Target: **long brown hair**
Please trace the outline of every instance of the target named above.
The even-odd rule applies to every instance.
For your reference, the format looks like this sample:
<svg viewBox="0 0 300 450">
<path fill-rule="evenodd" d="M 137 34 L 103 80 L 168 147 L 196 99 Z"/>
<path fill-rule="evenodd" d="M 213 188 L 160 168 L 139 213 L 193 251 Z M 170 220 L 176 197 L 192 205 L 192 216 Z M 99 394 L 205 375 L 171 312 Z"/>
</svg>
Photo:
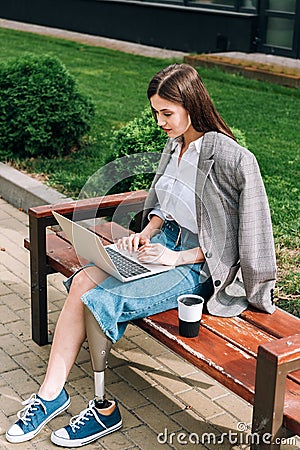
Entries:
<svg viewBox="0 0 300 450">
<path fill-rule="evenodd" d="M 192 125 L 195 130 L 199 132 L 217 131 L 227 135 L 235 140 L 233 133 L 217 111 L 197 71 L 192 66 L 185 64 L 172 64 L 159 72 L 153 77 L 149 84 L 147 94 L 149 101 L 153 95 L 158 94 L 160 97 L 172 102 L 181 104 L 186 109 L 190 116 Z"/>
</svg>

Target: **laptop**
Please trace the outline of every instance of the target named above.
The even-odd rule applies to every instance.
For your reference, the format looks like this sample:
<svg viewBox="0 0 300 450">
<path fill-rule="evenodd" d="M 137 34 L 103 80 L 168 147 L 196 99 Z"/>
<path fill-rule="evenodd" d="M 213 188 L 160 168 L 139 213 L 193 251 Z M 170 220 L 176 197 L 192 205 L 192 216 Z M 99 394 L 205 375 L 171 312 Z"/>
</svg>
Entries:
<svg viewBox="0 0 300 450">
<path fill-rule="evenodd" d="M 98 267 L 122 282 L 126 282 L 153 275 L 170 270 L 174 266 L 168 266 L 155 263 L 147 264 L 139 262 L 134 252 L 131 253 L 118 249 L 116 244 L 104 246 L 99 236 L 92 231 L 54 211 L 53 214 L 60 226 L 72 244 L 75 250 L 77 255 L 93 263 Z"/>
</svg>

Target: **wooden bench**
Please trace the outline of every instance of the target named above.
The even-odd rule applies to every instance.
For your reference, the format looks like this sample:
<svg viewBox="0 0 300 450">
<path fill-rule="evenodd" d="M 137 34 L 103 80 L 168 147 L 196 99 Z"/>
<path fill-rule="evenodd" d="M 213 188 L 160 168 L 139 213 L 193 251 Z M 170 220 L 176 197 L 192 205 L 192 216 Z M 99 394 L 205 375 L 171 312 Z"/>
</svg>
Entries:
<svg viewBox="0 0 300 450">
<path fill-rule="evenodd" d="M 300 435 L 300 369 L 300 319 L 276 308 L 275 313 L 271 315 L 255 310 L 247 310 L 238 317 L 232 318 L 215 317 L 204 313 L 199 336 L 191 339 L 183 338 L 178 335 L 177 310 L 171 310 L 136 321 L 136 325 L 178 354 L 248 402 L 254 405 L 252 429 L 253 443 L 251 449 L 280 449 L 279 437 L 293 434 Z M 61 204 L 36 207 L 29 210 L 30 238 L 25 240 L 25 247 L 30 250 L 32 331 L 32 339 L 40 345 L 48 344 L 47 275 L 56 272 L 69 276 L 81 265 L 74 250 L 62 232 L 47 232 L 45 228 L 54 226 L 56 222 L 52 214 L 52 209 L 70 218 L 75 216 L 75 220 L 99 217 L 112 218 L 118 209 L 117 217 L 124 217 L 131 213 L 136 213 L 135 230 L 139 230 L 141 213 L 146 195 L 144 190 Z M 112 221 L 107 221 L 94 228 L 105 244 L 111 243 L 113 239 L 127 232 L 123 227 Z M 268 441 L 270 435 L 273 445 Z"/>
</svg>

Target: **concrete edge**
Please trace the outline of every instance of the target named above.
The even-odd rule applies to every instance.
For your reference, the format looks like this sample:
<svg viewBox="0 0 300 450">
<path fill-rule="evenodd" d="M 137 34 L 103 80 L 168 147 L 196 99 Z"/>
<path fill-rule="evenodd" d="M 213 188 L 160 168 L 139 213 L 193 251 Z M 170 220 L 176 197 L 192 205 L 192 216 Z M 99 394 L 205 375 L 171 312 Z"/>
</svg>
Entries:
<svg viewBox="0 0 300 450">
<path fill-rule="evenodd" d="M 0 196 L 11 205 L 26 212 L 32 207 L 48 204 L 54 204 L 72 201 L 74 200 L 50 187 L 45 185 L 29 176 L 20 172 L 4 163 L 0 163 Z"/>
</svg>

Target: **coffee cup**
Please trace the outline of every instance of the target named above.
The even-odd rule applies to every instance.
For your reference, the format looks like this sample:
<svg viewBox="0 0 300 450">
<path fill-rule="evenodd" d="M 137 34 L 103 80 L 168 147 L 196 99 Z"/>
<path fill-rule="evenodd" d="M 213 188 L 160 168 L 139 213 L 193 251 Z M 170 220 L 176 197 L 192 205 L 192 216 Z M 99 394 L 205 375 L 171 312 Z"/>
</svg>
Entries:
<svg viewBox="0 0 300 450">
<path fill-rule="evenodd" d="M 186 294 L 178 297 L 178 310 L 179 328 L 179 332 L 180 336 L 187 337 L 196 337 L 199 332 L 204 300 L 203 298 L 197 295 L 191 294 Z"/>
</svg>

